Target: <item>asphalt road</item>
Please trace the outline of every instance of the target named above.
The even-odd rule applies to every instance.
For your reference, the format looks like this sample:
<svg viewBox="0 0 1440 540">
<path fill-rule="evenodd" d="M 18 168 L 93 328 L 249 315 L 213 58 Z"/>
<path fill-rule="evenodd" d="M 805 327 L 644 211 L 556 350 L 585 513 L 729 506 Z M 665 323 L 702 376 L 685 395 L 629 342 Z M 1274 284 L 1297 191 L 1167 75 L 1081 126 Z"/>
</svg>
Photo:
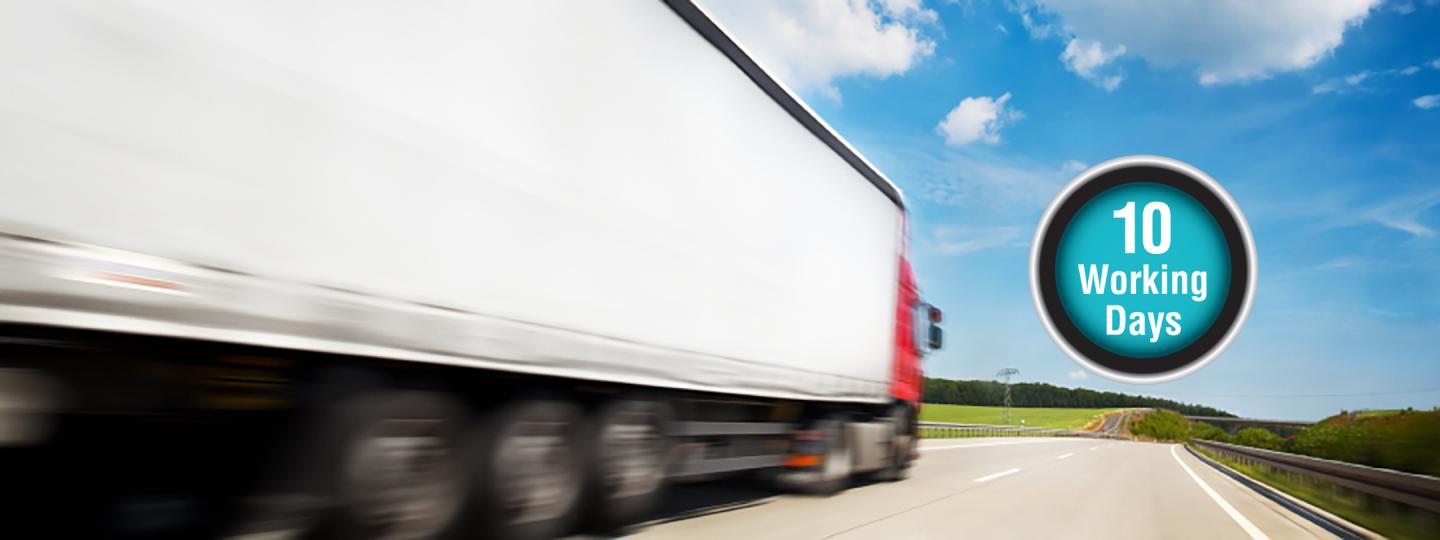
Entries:
<svg viewBox="0 0 1440 540">
<path fill-rule="evenodd" d="M 1294 538 L 1331 537 L 1327 532 L 1212 469 L 1177 445 L 1081 439 L 994 439 L 925 440 L 922 457 L 907 480 L 896 483 L 863 483 L 837 496 L 822 498 L 780 494 L 764 488 L 757 482 L 730 481 L 677 487 L 669 498 L 667 516 L 632 532 L 627 538 L 741 539 L 746 540 L 828 538 L 848 539 L 1005 538 Z"/>
<path fill-rule="evenodd" d="M 1128 433 L 1126 427 L 1131 419 L 1131 417 L 1141 410 L 1128 410 L 1105 417 L 1102 425 L 1099 431 L 1104 433 L 1115 434 Z"/>
</svg>

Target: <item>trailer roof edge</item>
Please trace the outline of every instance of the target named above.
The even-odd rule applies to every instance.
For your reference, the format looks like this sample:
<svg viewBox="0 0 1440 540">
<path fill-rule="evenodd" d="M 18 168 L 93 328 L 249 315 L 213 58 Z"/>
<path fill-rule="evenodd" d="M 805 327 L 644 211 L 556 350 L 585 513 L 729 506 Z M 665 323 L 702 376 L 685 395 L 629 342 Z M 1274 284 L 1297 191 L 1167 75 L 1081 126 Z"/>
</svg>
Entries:
<svg viewBox="0 0 1440 540">
<path fill-rule="evenodd" d="M 781 82 L 776 79 L 753 57 L 707 12 L 692 0 L 663 0 L 670 8 L 730 60 L 763 91 L 796 120 L 849 164 L 903 211 L 906 207 L 902 193 L 889 179 L 858 152 L 842 137 Z"/>
</svg>

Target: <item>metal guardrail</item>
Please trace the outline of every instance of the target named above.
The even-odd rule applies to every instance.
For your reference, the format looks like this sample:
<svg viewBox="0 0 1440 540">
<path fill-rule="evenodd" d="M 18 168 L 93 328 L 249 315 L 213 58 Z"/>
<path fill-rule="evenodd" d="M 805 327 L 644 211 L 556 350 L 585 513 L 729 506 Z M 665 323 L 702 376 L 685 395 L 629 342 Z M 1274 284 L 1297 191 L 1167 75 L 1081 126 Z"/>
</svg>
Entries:
<svg viewBox="0 0 1440 540">
<path fill-rule="evenodd" d="M 1235 459 L 1260 463 L 1284 471 L 1310 477 L 1341 486 L 1379 498 L 1435 512 L 1440 513 L 1440 478 L 1287 453 L 1204 440 L 1192 440 L 1193 445 Z"/>
<path fill-rule="evenodd" d="M 1052 428 L 1028 428 L 1017 426 L 947 423 L 938 422 L 918 422 L 918 426 L 922 437 L 935 438 L 994 437 L 1073 437 L 1096 438 L 1124 438 L 1120 436 L 1106 433 Z"/>
</svg>

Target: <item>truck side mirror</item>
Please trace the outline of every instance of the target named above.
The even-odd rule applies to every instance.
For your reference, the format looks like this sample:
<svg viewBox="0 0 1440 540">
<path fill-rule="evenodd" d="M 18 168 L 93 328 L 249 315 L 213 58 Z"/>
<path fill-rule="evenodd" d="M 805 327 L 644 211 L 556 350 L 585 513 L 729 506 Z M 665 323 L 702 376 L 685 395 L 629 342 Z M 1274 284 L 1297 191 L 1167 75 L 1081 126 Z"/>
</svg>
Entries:
<svg viewBox="0 0 1440 540">
<path fill-rule="evenodd" d="M 913 337 L 913 343 L 918 353 L 923 354 L 928 351 L 938 350 L 943 344 L 943 330 L 938 326 L 943 318 L 941 310 L 925 302 L 916 302 L 912 327 L 914 332 Z"/>
</svg>

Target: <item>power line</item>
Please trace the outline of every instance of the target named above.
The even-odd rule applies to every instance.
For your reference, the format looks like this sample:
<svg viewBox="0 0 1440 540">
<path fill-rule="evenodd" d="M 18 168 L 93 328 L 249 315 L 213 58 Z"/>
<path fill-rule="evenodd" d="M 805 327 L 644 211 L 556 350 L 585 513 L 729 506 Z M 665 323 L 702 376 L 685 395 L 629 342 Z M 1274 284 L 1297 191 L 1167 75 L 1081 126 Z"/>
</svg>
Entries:
<svg viewBox="0 0 1440 540">
<path fill-rule="evenodd" d="M 1405 394 L 1440 391 L 1440 387 L 1430 387 L 1412 389 L 1368 392 L 1340 393 L 1294 394 L 1182 394 L 1166 393 L 1174 397 L 1197 398 L 1239 398 L 1272 399 L 1311 398 L 1342 397 L 1352 397 Z"/>
</svg>

